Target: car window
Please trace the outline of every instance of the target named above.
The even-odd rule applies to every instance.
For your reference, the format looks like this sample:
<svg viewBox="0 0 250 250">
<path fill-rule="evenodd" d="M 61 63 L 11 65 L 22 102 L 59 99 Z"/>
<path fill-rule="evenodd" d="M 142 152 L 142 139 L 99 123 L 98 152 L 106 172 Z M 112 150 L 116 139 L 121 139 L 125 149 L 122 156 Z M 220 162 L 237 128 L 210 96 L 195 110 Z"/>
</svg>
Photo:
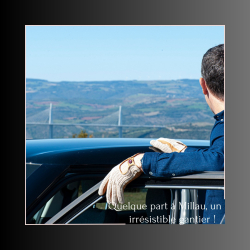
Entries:
<svg viewBox="0 0 250 250">
<path fill-rule="evenodd" d="M 203 223 L 202 218 L 206 192 L 206 189 L 223 189 L 223 178 L 217 174 L 220 179 L 216 179 L 214 173 L 205 173 L 200 176 L 200 174 L 170 179 L 159 179 L 155 180 L 146 178 L 141 178 L 127 186 L 124 193 L 125 203 L 114 206 L 106 204 L 106 195 L 98 196 L 98 189 L 101 182 L 99 178 L 95 179 L 83 179 L 87 176 L 76 176 L 68 180 L 61 188 L 58 186 L 54 193 L 53 197 L 48 196 L 48 200 L 38 212 L 33 216 L 32 220 L 27 223 L 42 224 L 48 222 L 47 224 L 59 223 L 60 224 L 96 224 L 100 223 L 145 224 L 199 224 Z M 200 178 L 205 175 L 209 178 L 206 180 L 196 180 L 191 178 Z M 199 209 L 194 209 L 197 205 Z M 194 189 L 195 185 L 198 189 Z"/>
<path fill-rule="evenodd" d="M 90 180 L 88 179 L 86 180 L 79 180 L 71 182 L 66 185 L 65 185 L 52 197 L 46 202 L 43 206 L 33 217 L 30 222 L 27 223 L 31 224 L 43 224 L 50 219 L 56 214 L 73 201 L 81 195 L 98 182 L 98 181 L 94 180 Z"/>
<path fill-rule="evenodd" d="M 120 204 L 116 206 L 110 204 L 108 205 L 105 198 L 97 202 L 70 222 L 70 224 L 82 224 L 89 223 L 87 224 L 98 223 L 129 223 L 129 220 L 132 215 L 142 216 L 146 216 L 146 209 L 145 211 L 146 203 L 146 199 L 147 189 L 143 188 L 137 188 L 131 187 L 126 189 L 124 193 L 124 200 L 125 200 L 124 204 Z"/>
<path fill-rule="evenodd" d="M 143 224 L 202 224 L 202 219 L 201 221 L 203 211 L 201 210 L 190 209 L 187 205 L 188 203 L 192 206 L 197 205 L 201 205 L 204 199 L 203 197 L 205 194 L 204 190 L 186 189 L 182 189 L 148 188 L 126 188 L 124 195 L 125 203 L 114 206 L 106 203 L 105 199 L 97 202 L 82 213 L 81 213 L 68 223 L 71 224 L 83 224 L 108 223 Z"/>
</svg>

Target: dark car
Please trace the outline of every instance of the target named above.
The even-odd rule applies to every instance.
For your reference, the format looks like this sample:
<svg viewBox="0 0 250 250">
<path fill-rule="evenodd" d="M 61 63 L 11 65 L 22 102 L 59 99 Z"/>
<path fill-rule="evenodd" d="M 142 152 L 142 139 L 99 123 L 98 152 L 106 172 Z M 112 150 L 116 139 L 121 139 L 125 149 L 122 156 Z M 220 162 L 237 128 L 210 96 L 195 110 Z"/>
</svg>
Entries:
<svg viewBox="0 0 250 250">
<path fill-rule="evenodd" d="M 99 197 L 98 189 L 102 180 L 111 169 L 125 159 L 139 152 L 152 152 L 156 150 L 150 146 L 150 139 L 119 139 L 74 138 L 70 139 L 56 139 L 26 140 L 26 224 L 92 224 L 101 223 L 124 224 L 154 224 L 158 223 L 169 224 L 202 224 L 202 210 L 191 209 L 184 206 L 185 203 L 194 206 L 204 204 L 204 197 L 206 189 L 224 189 L 224 172 L 203 172 L 179 177 L 165 178 L 155 178 L 142 175 L 127 186 L 124 193 L 125 203 L 115 207 L 107 204 L 105 195 Z M 199 140 L 180 140 L 189 147 L 209 148 L 209 141 Z"/>
</svg>

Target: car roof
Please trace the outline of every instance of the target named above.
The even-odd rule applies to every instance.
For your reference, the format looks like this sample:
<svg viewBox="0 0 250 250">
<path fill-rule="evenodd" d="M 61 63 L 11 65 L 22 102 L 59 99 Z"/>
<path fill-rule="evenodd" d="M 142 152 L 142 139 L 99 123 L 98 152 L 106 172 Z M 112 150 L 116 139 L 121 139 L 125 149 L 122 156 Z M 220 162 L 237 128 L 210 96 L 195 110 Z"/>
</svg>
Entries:
<svg viewBox="0 0 250 250">
<path fill-rule="evenodd" d="M 154 151 L 148 147 L 151 147 L 150 142 L 154 138 L 66 138 L 62 139 L 50 139 L 30 140 L 26 140 L 26 162 L 30 163 L 65 164 L 75 165 L 88 164 L 104 164 L 106 161 L 110 164 L 117 164 L 118 162 L 127 158 L 138 152 L 152 152 Z M 209 140 L 180 140 L 189 147 L 196 147 L 203 148 L 209 146 Z"/>
</svg>

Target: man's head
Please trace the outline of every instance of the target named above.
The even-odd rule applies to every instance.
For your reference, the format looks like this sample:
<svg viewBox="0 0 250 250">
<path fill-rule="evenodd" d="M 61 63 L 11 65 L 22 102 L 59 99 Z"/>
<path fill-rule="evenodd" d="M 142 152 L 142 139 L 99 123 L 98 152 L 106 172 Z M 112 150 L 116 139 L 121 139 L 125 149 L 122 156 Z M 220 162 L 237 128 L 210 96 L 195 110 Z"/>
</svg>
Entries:
<svg viewBox="0 0 250 250">
<path fill-rule="evenodd" d="M 224 44 L 222 44 L 209 49 L 204 55 L 202 61 L 201 72 L 202 76 L 200 79 L 200 83 L 207 102 L 212 112 L 216 113 L 224 109 Z"/>
<path fill-rule="evenodd" d="M 202 77 L 205 81 L 208 88 L 214 96 L 221 100 L 224 100 L 224 44 L 221 44 L 210 49 L 205 53 L 202 60 L 201 73 Z"/>
</svg>

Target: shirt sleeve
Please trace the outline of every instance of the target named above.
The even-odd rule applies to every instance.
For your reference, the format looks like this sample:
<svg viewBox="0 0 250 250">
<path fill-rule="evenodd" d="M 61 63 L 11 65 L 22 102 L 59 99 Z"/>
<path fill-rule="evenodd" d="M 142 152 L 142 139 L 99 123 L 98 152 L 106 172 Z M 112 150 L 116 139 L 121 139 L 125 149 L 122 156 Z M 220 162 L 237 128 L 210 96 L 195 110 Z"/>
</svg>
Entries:
<svg viewBox="0 0 250 250">
<path fill-rule="evenodd" d="M 219 136 L 208 149 L 188 148 L 182 153 L 172 152 L 174 153 L 162 153 L 148 152 L 144 154 L 142 163 L 142 167 L 145 174 L 158 177 L 168 177 L 177 176 L 199 172 L 204 171 L 224 171 L 224 136 Z"/>
</svg>

